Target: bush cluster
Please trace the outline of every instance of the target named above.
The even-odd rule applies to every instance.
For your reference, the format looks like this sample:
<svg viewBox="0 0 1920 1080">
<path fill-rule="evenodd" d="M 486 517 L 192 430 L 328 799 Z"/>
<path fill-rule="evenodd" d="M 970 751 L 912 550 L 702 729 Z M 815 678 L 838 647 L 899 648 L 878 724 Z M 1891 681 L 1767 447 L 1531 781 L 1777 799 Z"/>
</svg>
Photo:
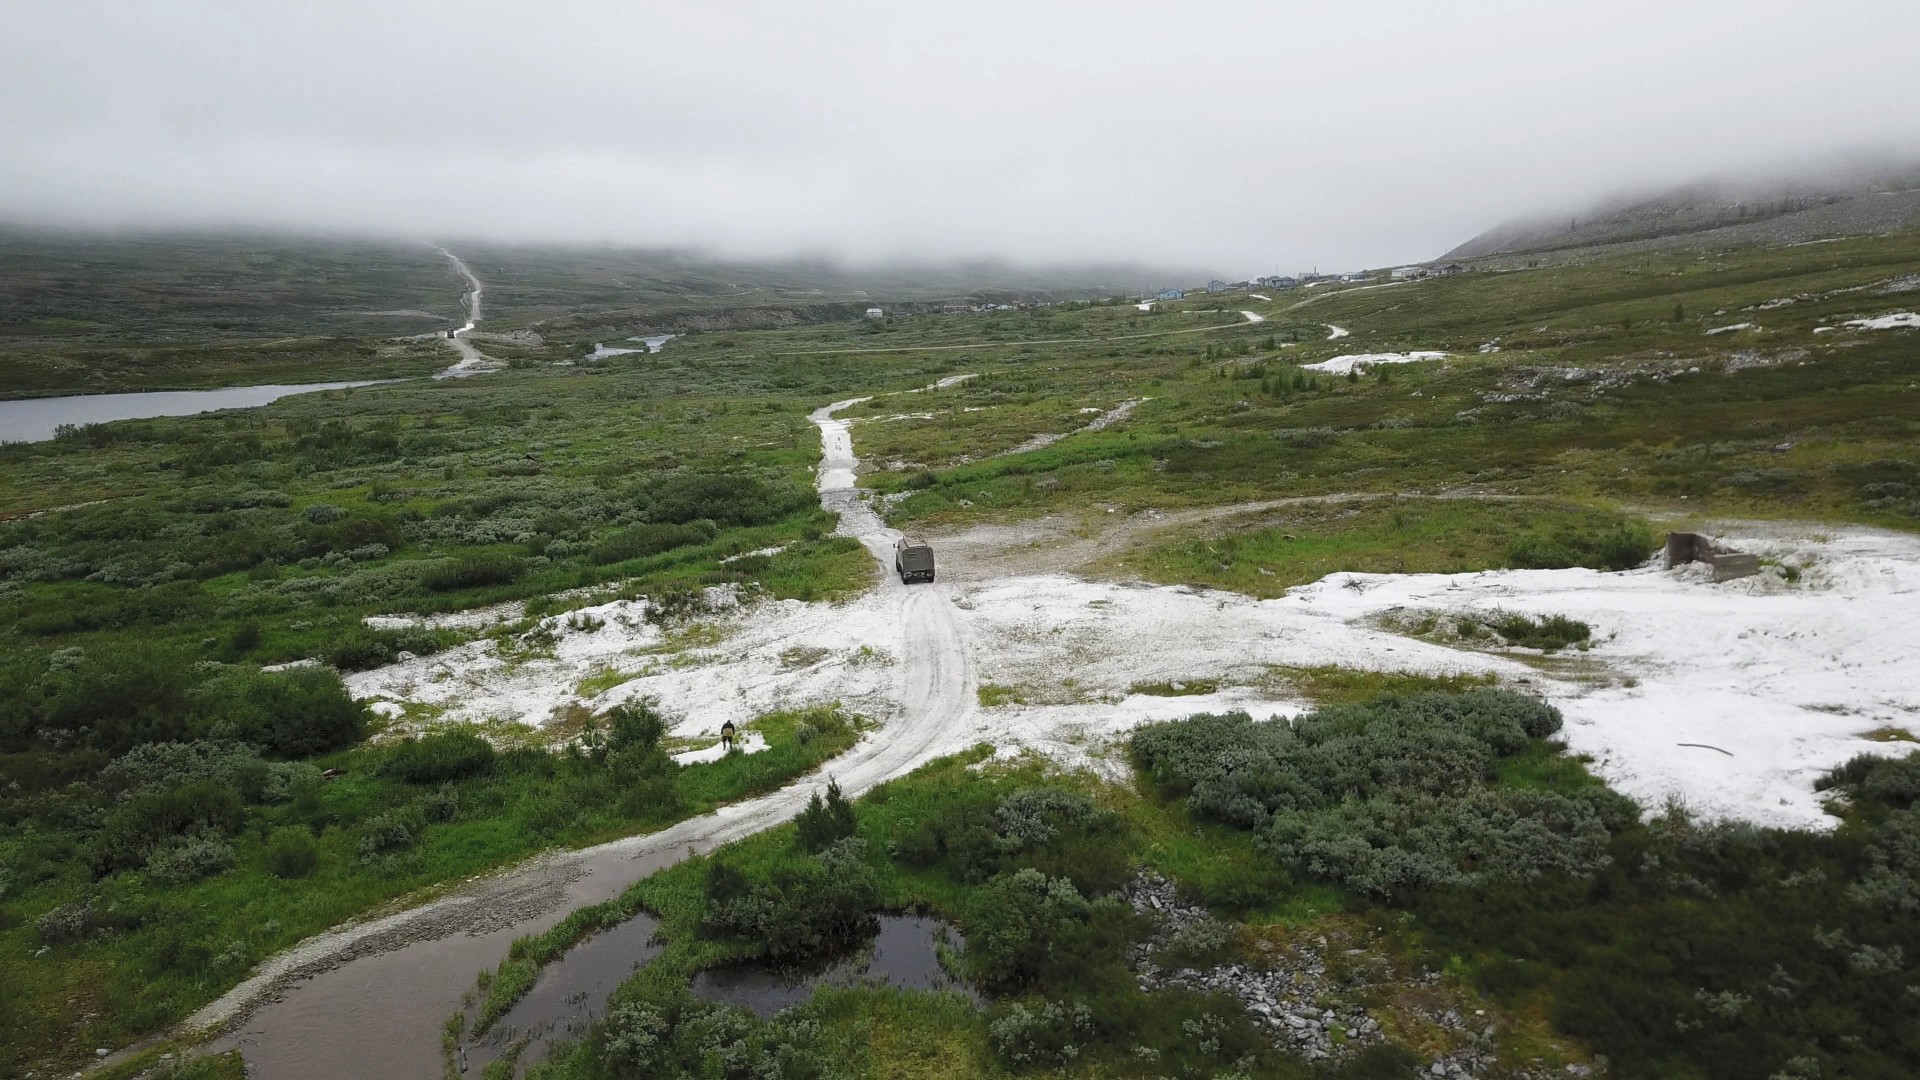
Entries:
<svg viewBox="0 0 1920 1080">
<path fill-rule="evenodd" d="M 803 1005 L 763 1021 L 744 1011 L 698 1000 L 680 980 L 646 979 L 621 991 L 581 1052 L 591 1060 L 587 1071 L 616 1080 L 706 1080 L 716 1076 L 789 1080 L 848 1080 L 861 1074 L 859 1045 L 844 1043 L 829 1034 L 811 1005 Z"/>
<path fill-rule="evenodd" d="M 1643 565 L 1657 546 L 1654 536 L 1644 525 L 1624 522 L 1610 527 L 1578 527 L 1570 525 L 1543 532 L 1529 532 L 1514 540 L 1507 550 L 1507 565 L 1519 569 L 1552 569 L 1587 567 L 1610 571 L 1620 571 Z"/>
<path fill-rule="evenodd" d="M 1587 873 L 1607 864 L 1609 835 L 1638 817 L 1633 804 L 1596 784 L 1554 791 L 1496 784 L 1501 761 L 1519 756 L 1561 728 L 1560 714 L 1538 700 L 1499 690 L 1384 698 L 1371 705 L 1324 708 L 1290 723 L 1257 723 L 1245 714 L 1204 715 L 1143 728 L 1132 737 L 1132 752 L 1143 770 L 1168 794 L 1184 797 L 1196 814 L 1258 832 L 1262 845 L 1291 873 L 1385 896 L 1427 886 L 1535 876 L 1551 872 Z"/>
<path fill-rule="evenodd" d="M 495 764 L 496 752 L 491 743 L 470 728 L 450 728 L 420 737 L 404 739 L 393 745 L 381 767 L 382 772 L 410 784 L 441 783 L 489 772 Z"/>
<path fill-rule="evenodd" d="M 946 865 L 960 880 L 977 883 L 1014 868 L 1030 867 L 1050 876 L 1067 878 L 1082 890 L 1097 894 L 1117 888 L 1132 872 L 1123 822 L 1082 793 L 1063 788 L 1045 787 L 1019 790 L 996 800 L 988 792 L 969 792 L 943 806 L 937 814 L 898 828 L 890 841 L 895 857 L 917 866 Z"/>
<path fill-rule="evenodd" d="M 878 886 L 872 870 L 863 862 L 864 846 L 856 836 L 838 841 L 818 854 L 782 860 L 755 878 L 726 861 L 716 861 L 707 868 L 702 933 L 758 945 L 765 956 L 777 963 L 790 963 L 837 952 L 857 944 L 871 933 Z"/>
</svg>

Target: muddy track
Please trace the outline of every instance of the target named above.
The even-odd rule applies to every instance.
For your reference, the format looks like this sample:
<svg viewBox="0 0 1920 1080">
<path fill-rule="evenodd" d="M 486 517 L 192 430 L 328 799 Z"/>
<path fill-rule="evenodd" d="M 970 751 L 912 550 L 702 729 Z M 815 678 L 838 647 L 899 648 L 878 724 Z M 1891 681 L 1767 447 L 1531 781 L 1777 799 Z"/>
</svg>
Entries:
<svg viewBox="0 0 1920 1080">
<path fill-rule="evenodd" d="M 796 814 L 828 778 L 823 774 L 653 833 L 574 851 L 551 852 L 506 870 L 465 883 L 424 905 L 335 928 L 268 959 L 245 981 L 186 1021 L 185 1031 L 224 1032 L 213 1048 L 241 1050 L 256 1078 L 286 1078 L 439 1076 L 439 1028 L 481 970 L 499 962 L 512 938 L 544 930 L 575 908 L 614 897 L 635 881 L 691 851 L 704 851 L 784 822 Z M 812 414 L 822 433 L 823 456 L 818 485 L 823 506 L 841 514 L 840 532 L 860 539 L 875 556 L 898 615 L 897 707 L 881 726 L 824 771 L 856 795 L 948 751 L 971 721 L 977 688 L 964 626 L 945 584 L 905 588 L 890 573 L 894 531 L 886 529 L 854 487 L 855 460 L 846 423 L 833 417 L 844 401 Z"/>
</svg>

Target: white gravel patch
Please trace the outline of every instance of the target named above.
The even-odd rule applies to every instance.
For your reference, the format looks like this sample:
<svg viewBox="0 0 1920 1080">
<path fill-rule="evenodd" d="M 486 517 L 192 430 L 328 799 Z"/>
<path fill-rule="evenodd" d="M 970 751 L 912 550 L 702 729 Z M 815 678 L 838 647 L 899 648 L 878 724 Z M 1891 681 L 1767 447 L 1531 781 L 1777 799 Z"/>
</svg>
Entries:
<svg viewBox="0 0 1920 1080">
<path fill-rule="evenodd" d="M 1920 329 L 1920 314 L 1909 312 L 1903 312 L 1873 318 L 1850 320 L 1845 324 L 1849 327 L 1861 329 L 1885 329 L 1908 328 Z"/>
<path fill-rule="evenodd" d="M 1314 364 L 1303 365 L 1303 369 L 1340 374 L 1345 374 L 1353 369 L 1385 364 L 1400 364 L 1445 359 L 1448 353 L 1436 351 L 1413 351 L 1400 353 L 1345 354 Z"/>
<path fill-rule="evenodd" d="M 1033 750 L 1069 765 L 1124 772 L 1114 739 L 1141 722 L 1239 708 L 1263 717 L 1292 716 L 1306 705 L 1271 690 L 1270 667 L 1336 665 L 1363 670 L 1494 674 L 1507 684 L 1542 694 L 1567 713 L 1565 737 L 1610 783 L 1652 809 L 1675 797 L 1705 815 L 1816 829 L 1830 824 L 1811 785 L 1822 772 L 1860 752 L 1898 753 L 1905 747 L 1862 738 L 1883 725 L 1920 732 L 1920 681 L 1911 674 L 1920 649 L 1920 539 L 1857 529 L 1822 538 L 1786 533 L 1723 538 L 1729 546 L 1805 568 L 1792 586 L 1776 572 L 1715 586 L 1696 568 L 1602 573 L 1580 569 L 1447 575 L 1337 574 L 1272 601 L 1192 588 L 1093 582 L 1059 574 L 1019 577 L 982 584 L 885 588 L 846 604 L 767 602 L 729 611 L 710 620 L 725 636 L 716 644 L 664 653 L 661 630 L 643 621 L 644 601 L 585 609 L 605 625 L 575 632 L 556 616 L 553 656 L 510 662 L 485 641 L 347 679 L 357 697 L 433 704 L 450 720 L 504 719 L 539 725 L 568 703 L 582 700 L 595 710 L 643 696 L 659 701 L 679 737 L 713 736 L 726 720 L 741 725 L 768 711 L 833 703 L 883 716 L 895 700 L 894 655 L 908 602 L 923 591 L 951 598 L 980 683 L 1019 687 L 1032 704 L 979 709 L 946 739 L 945 752 L 988 739 L 1009 753 Z M 1596 643 L 1540 662 L 1518 649 L 1501 655 L 1411 638 L 1382 628 L 1382 616 L 1496 610 L 1574 617 L 1593 625 Z M 1216 693 L 1175 697 L 1130 694 L 1136 683 L 1217 680 Z M 580 679 L 612 667 L 635 677 L 586 700 L 573 692 Z"/>
<path fill-rule="evenodd" d="M 682 765 L 690 765 L 714 762 L 726 757 L 728 752 L 722 743 L 717 741 L 707 748 L 672 755 L 672 760 Z M 752 754 L 765 751 L 768 747 L 765 738 L 758 732 L 747 732 L 736 741 L 735 753 Z"/>
</svg>

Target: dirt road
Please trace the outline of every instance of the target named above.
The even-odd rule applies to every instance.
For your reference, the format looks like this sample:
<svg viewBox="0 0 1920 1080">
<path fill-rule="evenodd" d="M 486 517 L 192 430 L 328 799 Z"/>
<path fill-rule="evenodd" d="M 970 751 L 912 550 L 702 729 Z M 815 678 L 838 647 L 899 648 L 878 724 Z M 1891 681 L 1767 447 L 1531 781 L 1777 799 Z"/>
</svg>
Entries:
<svg viewBox="0 0 1920 1080">
<path fill-rule="evenodd" d="M 266 961 L 249 979 L 187 1021 L 187 1030 L 226 1030 L 215 1049 L 241 1049 L 254 1077 L 270 1080 L 363 1076 L 436 1078 L 441 1072 L 439 1029 L 481 970 L 496 965 L 513 938 L 547 929 L 572 909 L 616 896 L 633 882 L 693 851 L 704 851 L 784 822 L 796 814 L 828 778 L 816 775 L 779 791 L 652 833 L 577 851 L 550 853 L 497 874 L 466 883 L 428 904 L 328 931 Z M 885 528 L 854 488 L 855 460 L 846 423 L 833 414 L 853 402 L 841 402 L 814 412 L 824 450 L 817 483 L 823 506 L 841 514 L 840 532 L 856 537 L 875 555 L 899 619 L 894 711 L 880 727 L 826 770 L 851 796 L 909 771 L 944 751 L 969 724 L 976 704 L 976 678 L 962 623 L 945 584 L 905 587 L 890 573 L 894 532 Z"/>
<path fill-rule="evenodd" d="M 476 329 L 481 316 L 484 285 L 464 262 L 445 248 L 436 246 L 435 250 L 447 259 L 468 284 L 467 292 L 462 296 L 468 319 L 445 340 L 459 352 L 461 359 L 451 367 L 436 374 L 434 378 L 458 378 L 492 369 L 498 363 L 481 354 L 467 337 Z"/>
</svg>

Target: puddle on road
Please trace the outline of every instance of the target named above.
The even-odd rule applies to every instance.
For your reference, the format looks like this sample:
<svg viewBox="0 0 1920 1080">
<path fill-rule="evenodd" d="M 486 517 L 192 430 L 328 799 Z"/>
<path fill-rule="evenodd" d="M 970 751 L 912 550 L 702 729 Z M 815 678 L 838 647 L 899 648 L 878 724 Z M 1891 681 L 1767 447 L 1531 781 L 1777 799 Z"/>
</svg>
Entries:
<svg viewBox="0 0 1920 1080">
<path fill-rule="evenodd" d="M 475 1077 L 521 1042 L 526 1042 L 516 1061 L 522 1069 L 543 1059 L 553 1043 L 579 1038 L 604 1011 L 609 994 L 639 966 L 649 961 L 663 949 L 652 940 L 658 921 L 643 914 L 585 941 L 543 972 L 532 989 L 478 1041 L 464 1041 L 457 1069 Z M 883 915 L 877 918 L 878 934 L 866 948 L 824 967 L 808 970 L 776 970 L 749 963 L 702 971 L 691 983 L 697 997 L 745 1008 L 764 1018 L 808 999 L 817 986 L 839 987 L 880 984 L 906 990 L 952 990 L 979 997 L 940 966 L 940 946 L 962 950 L 965 940 L 947 924 L 931 917 Z"/>
</svg>

